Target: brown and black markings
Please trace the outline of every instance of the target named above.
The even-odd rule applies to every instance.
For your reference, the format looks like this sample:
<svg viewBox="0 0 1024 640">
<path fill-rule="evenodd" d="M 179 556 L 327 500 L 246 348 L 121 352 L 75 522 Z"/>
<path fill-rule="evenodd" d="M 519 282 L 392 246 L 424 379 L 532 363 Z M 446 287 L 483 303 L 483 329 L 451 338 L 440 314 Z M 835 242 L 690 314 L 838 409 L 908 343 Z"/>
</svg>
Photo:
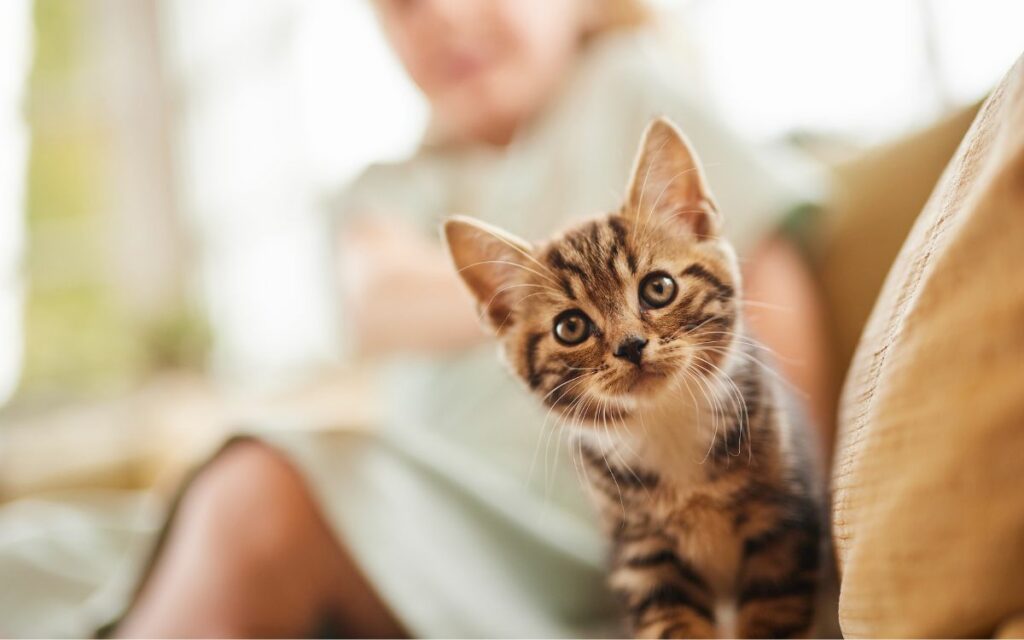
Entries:
<svg viewBox="0 0 1024 640">
<path fill-rule="evenodd" d="M 609 582 L 620 599 L 628 626 L 636 637 L 790 637 L 810 635 L 820 571 L 821 505 L 806 454 L 806 435 L 779 404 L 779 393 L 742 328 L 740 275 L 732 249 L 720 233 L 720 215 L 694 153 L 674 125 L 659 119 L 647 130 L 621 210 L 582 224 L 537 247 L 482 223 L 460 217 L 446 222 L 445 236 L 455 264 L 497 336 L 510 367 L 571 431 L 613 548 Z"/>
</svg>

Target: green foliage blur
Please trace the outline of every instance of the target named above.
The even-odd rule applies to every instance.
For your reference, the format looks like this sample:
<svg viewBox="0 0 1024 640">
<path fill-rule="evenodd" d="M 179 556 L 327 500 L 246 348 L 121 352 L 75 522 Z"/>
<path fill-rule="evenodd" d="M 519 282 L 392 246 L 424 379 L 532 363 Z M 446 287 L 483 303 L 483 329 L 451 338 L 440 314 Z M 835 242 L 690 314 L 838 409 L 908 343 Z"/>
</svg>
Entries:
<svg viewBox="0 0 1024 640">
<path fill-rule="evenodd" d="M 97 24 L 88 10 L 89 3 L 65 0 L 37 0 L 34 5 L 35 50 L 30 75 L 26 113 L 31 132 L 27 198 L 27 281 L 25 362 L 18 400 L 47 402 L 115 393 L 129 387 L 146 374 L 164 368 L 202 368 L 210 342 L 205 321 L 185 302 L 162 318 L 135 318 L 112 285 L 107 214 L 114 186 L 109 173 L 115 124 L 103 106 L 102 83 L 97 83 Z"/>
</svg>

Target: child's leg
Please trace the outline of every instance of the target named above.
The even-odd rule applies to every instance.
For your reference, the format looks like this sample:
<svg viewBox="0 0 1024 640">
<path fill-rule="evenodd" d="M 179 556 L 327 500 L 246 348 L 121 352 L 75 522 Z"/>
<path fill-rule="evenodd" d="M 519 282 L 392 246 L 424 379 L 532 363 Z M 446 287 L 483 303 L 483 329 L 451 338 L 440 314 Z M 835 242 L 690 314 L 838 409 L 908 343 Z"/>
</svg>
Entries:
<svg viewBox="0 0 1024 640">
<path fill-rule="evenodd" d="M 136 602 L 116 631 L 117 635 L 139 637 L 227 637 L 310 636 L 323 633 L 362 637 L 398 636 L 404 633 L 330 532 L 299 474 L 272 448 L 254 441 L 240 441 L 229 447 L 198 475 L 184 494 L 165 543 Z"/>
</svg>

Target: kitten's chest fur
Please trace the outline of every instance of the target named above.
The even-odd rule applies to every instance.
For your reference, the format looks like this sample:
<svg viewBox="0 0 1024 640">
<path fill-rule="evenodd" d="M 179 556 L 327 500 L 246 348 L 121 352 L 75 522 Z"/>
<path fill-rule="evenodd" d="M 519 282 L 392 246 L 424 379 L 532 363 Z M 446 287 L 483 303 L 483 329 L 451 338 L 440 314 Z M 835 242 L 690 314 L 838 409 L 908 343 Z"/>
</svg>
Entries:
<svg viewBox="0 0 1024 640">
<path fill-rule="evenodd" d="M 803 462 L 791 449 L 792 433 L 786 415 L 778 409 L 776 386 L 748 353 L 745 361 L 736 357 L 729 369 L 729 381 L 707 382 L 674 389 L 650 405 L 640 407 L 617 425 L 605 424 L 587 427 L 576 432 L 591 484 L 605 491 L 611 489 L 616 506 L 608 515 L 628 525 L 638 521 L 674 526 L 696 518 L 707 524 L 709 518 L 745 505 L 744 499 L 753 490 L 775 483 L 784 484 L 800 473 Z"/>
<path fill-rule="evenodd" d="M 776 460 L 753 459 L 754 438 L 760 455 L 770 448 L 777 455 L 778 416 L 764 416 L 758 409 L 748 418 L 740 406 L 725 408 L 727 393 L 714 400 L 721 406 L 699 403 L 695 407 L 686 391 L 681 392 L 685 399 L 633 415 L 627 434 L 578 434 L 588 478 L 609 534 L 616 541 L 657 532 L 672 540 L 677 552 L 694 560 L 721 589 L 731 589 L 731 579 L 739 566 L 743 539 L 757 530 L 756 506 L 746 498 L 763 483 L 780 481 Z M 758 433 L 748 432 L 754 426 Z"/>
<path fill-rule="evenodd" d="M 757 558 L 760 542 L 793 531 L 817 551 L 816 498 L 812 495 L 809 462 L 792 446 L 795 439 L 785 413 L 780 410 L 774 382 L 749 354 L 735 358 L 729 369 L 731 381 L 680 389 L 649 407 L 638 410 L 618 429 L 600 427 L 576 434 L 592 492 L 613 545 L 611 584 L 633 614 L 633 630 L 645 628 L 647 612 L 641 594 L 681 591 L 692 606 L 707 613 L 716 632 L 735 636 L 740 630 L 740 605 L 749 598 L 752 573 L 762 562 L 770 565 L 766 574 L 786 576 L 799 574 L 800 554 L 808 555 L 812 550 L 779 552 L 779 558 Z M 686 635 L 701 636 L 699 615 L 687 623 L 695 626 Z"/>
</svg>

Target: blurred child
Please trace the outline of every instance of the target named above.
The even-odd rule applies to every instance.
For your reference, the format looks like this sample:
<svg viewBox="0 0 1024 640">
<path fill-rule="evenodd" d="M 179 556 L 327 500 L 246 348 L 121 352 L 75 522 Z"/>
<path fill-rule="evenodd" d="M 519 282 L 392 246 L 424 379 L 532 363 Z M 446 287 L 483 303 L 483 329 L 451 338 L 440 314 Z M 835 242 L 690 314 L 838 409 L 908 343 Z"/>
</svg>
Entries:
<svg viewBox="0 0 1024 640">
<path fill-rule="evenodd" d="M 389 417 L 370 434 L 288 434 L 236 441 L 206 466 L 187 489 L 148 576 L 118 632 L 131 636 L 245 635 L 464 636 L 572 637 L 617 633 L 616 612 L 604 585 L 605 547 L 560 436 L 544 429 L 546 417 L 500 367 L 438 242 L 438 221 L 451 213 L 468 213 L 530 238 L 544 237 L 570 219 L 618 207 L 641 131 L 652 117 L 666 113 L 689 135 L 704 160 L 732 239 L 747 261 L 748 297 L 791 308 L 790 315 L 753 322 L 762 339 L 805 367 L 792 377 L 816 398 L 820 359 L 814 347 L 820 336 L 813 290 L 796 254 L 774 231 L 801 198 L 774 180 L 772 169 L 722 129 L 658 62 L 654 41 L 643 33 L 649 17 L 642 4 L 626 0 L 379 0 L 375 7 L 394 50 L 431 105 L 432 121 L 418 153 L 404 162 L 371 167 L 345 191 L 337 207 L 342 235 L 339 257 L 348 342 L 363 356 L 390 356 L 380 382 Z"/>
</svg>

